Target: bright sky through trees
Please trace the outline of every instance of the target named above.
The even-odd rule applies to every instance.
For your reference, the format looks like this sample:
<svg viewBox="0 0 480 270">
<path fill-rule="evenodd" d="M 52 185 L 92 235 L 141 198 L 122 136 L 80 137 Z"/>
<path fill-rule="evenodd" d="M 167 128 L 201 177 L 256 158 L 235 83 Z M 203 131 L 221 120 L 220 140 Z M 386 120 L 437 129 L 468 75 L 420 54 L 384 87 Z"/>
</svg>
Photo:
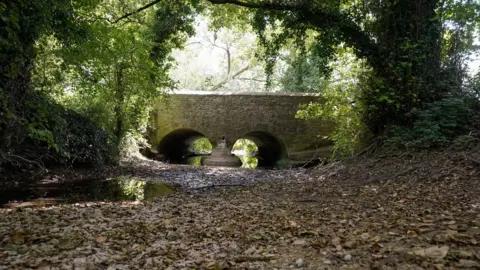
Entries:
<svg viewBox="0 0 480 270">
<path fill-rule="evenodd" d="M 197 33 L 188 40 L 184 49 L 175 49 L 172 55 L 176 59 L 177 65 L 169 72 L 172 79 L 178 82 L 178 91 L 185 90 L 210 90 L 216 84 L 224 80 L 227 75 L 228 57 L 225 50 L 228 45 L 231 55 L 231 60 L 235 62 L 230 73 L 238 72 L 235 68 L 239 70 L 252 63 L 254 66 L 245 71 L 237 79 L 230 80 L 217 90 L 232 91 L 264 91 L 265 75 L 263 65 L 256 60 L 254 53 L 257 48 L 257 40 L 254 32 L 239 33 L 235 33 L 234 30 L 224 28 L 216 33 L 209 29 L 209 23 L 208 19 L 202 16 L 198 16 L 195 23 L 195 32 Z M 480 70 L 480 54 L 473 54 L 467 63 L 470 73 L 474 74 Z M 278 60 L 276 70 L 277 79 L 283 75 L 285 71 L 285 62 Z M 281 85 L 275 84 L 271 91 L 282 91 Z M 475 44 L 480 44 L 478 36 Z"/>
<path fill-rule="evenodd" d="M 209 23 L 206 18 L 199 16 L 195 23 L 196 34 L 189 39 L 186 43 L 185 49 L 179 50 L 174 50 L 173 56 L 176 60 L 177 64 L 170 72 L 172 79 L 178 82 L 178 86 L 179 90 L 212 90 L 235 91 L 264 91 L 265 75 L 263 63 L 256 58 L 255 54 L 257 50 L 257 38 L 253 31 L 242 32 L 229 29 L 223 28 L 216 32 L 209 29 Z M 281 61 L 279 61 L 277 73 L 281 73 Z M 228 68 L 229 56 L 230 53 L 230 69 Z M 274 87 L 271 91 L 280 90 Z"/>
</svg>

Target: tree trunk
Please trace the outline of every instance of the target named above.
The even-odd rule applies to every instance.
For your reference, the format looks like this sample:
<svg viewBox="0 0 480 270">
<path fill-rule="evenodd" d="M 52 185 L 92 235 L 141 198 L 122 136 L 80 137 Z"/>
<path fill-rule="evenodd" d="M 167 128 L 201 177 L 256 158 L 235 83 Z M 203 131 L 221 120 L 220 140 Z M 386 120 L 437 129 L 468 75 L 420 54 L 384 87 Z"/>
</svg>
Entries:
<svg viewBox="0 0 480 270">
<path fill-rule="evenodd" d="M 387 0 L 382 6 L 377 16 L 379 20 L 376 26 L 378 39 L 377 41 L 378 53 L 370 55 L 369 61 L 374 69 L 377 82 L 371 82 L 370 89 L 365 92 L 363 98 L 364 105 L 369 108 L 365 117 L 366 123 L 374 134 L 381 135 L 388 130 L 388 126 L 397 124 L 404 125 L 411 125 L 411 117 L 407 115 L 414 109 L 421 109 L 425 104 L 441 98 L 441 94 L 438 90 L 438 80 L 440 68 L 441 33 L 441 24 L 439 20 L 432 20 L 436 15 L 435 11 L 438 0 Z"/>
<path fill-rule="evenodd" d="M 116 119 L 115 134 L 116 138 L 120 141 L 123 136 L 125 132 L 125 115 L 124 111 L 125 93 L 124 76 L 125 64 L 121 63 L 116 66 L 115 75 L 115 115 Z"/>
</svg>

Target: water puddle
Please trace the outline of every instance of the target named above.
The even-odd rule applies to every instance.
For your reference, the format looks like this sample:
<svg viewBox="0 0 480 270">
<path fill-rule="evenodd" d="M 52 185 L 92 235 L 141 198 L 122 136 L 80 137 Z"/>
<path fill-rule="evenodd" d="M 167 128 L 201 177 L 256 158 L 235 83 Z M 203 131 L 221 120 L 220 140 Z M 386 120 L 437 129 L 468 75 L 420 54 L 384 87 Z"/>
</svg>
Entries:
<svg viewBox="0 0 480 270">
<path fill-rule="evenodd" d="M 258 167 L 258 158 L 254 156 L 246 155 L 236 155 L 242 162 L 242 168 L 248 168 L 253 169 Z"/>
<path fill-rule="evenodd" d="M 98 200 L 119 201 L 134 201 L 151 200 L 158 197 L 170 194 L 179 189 L 179 186 L 177 186 L 161 183 L 143 180 L 121 176 L 115 179 L 111 180 L 106 184 L 95 187 L 87 194 L 93 194 L 96 196 L 92 199 Z"/>
<path fill-rule="evenodd" d="M 69 203 L 99 201 L 149 201 L 161 196 L 170 194 L 180 189 L 180 186 L 149 181 L 123 176 L 114 179 L 83 181 L 76 181 L 68 183 L 54 184 L 49 184 L 17 188 L 0 192 L 0 206 L 9 207 L 38 207 L 54 205 L 64 203 Z"/>
<path fill-rule="evenodd" d="M 191 157 L 186 160 L 186 164 L 194 166 L 203 166 L 203 161 L 205 158 L 205 156 L 193 156 L 195 157 Z"/>
</svg>

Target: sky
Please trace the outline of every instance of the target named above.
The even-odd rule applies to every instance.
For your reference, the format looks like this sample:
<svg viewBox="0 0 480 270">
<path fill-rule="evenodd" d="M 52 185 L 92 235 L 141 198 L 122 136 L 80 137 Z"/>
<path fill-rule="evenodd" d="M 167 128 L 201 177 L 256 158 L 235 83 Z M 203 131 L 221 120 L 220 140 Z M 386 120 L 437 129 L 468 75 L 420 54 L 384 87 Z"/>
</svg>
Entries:
<svg viewBox="0 0 480 270">
<path fill-rule="evenodd" d="M 227 75 L 227 54 L 225 50 L 228 46 L 231 56 L 231 73 L 236 73 L 244 67 L 250 64 L 253 58 L 252 50 L 255 46 L 256 42 L 256 36 L 252 33 L 235 33 L 227 29 L 223 29 L 216 34 L 208 29 L 208 22 L 204 19 L 198 19 L 196 22 L 196 34 L 187 41 L 185 49 L 181 50 L 176 50 L 172 53 L 177 62 L 177 66 L 170 71 L 170 76 L 175 80 L 179 81 L 179 88 L 191 90 L 208 90 L 208 88 L 224 80 Z M 252 78 L 258 70 L 254 67 L 243 74 L 245 78 Z M 248 82 L 244 81 L 243 85 L 234 85 L 238 88 L 247 87 Z M 210 84 L 206 83 L 206 80 L 210 80 Z M 224 87 L 229 87 L 229 84 Z"/>
<path fill-rule="evenodd" d="M 467 63 L 469 70 L 470 75 L 473 75 L 479 72 L 480 72 L 480 54 L 476 54 L 478 55 L 473 55 L 471 60 Z"/>
</svg>

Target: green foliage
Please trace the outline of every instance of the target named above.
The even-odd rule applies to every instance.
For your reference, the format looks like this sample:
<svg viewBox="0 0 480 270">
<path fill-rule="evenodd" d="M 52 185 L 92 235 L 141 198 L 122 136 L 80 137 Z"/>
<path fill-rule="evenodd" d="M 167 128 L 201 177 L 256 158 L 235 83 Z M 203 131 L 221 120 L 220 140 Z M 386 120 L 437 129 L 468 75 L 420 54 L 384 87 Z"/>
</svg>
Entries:
<svg viewBox="0 0 480 270">
<path fill-rule="evenodd" d="M 112 144 L 109 136 L 86 118 L 73 111 L 65 109 L 58 105 L 50 103 L 46 100 L 36 102 L 36 114 L 45 114 L 43 123 L 40 128 L 46 136 L 46 140 L 30 136 L 33 140 L 38 139 L 45 142 L 50 151 L 56 153 L 60 158 L 57 162 L 61 164 L 71 165 L 74 164 L 82 164 L 97 165 L 106 164 L 110 159 L 112 152 Z M 34 123 L 42 123 L 38 121 Z"/>
<path fill-rule="evenodd" d="M 407 128 L 399 126 L 393 126 L 390 132 L 389 138 L 385 142 L 387 149 L 413 149 L 417 149 L 444 146 L 450 144 L 455 141 L 460 144 L 466 137 L 461 137 L 464 139 L 456 139 L 461 135 L 469 133 L 475 125 L 479 123 L 479 115 L 474 113 L 472 109 L 472 101 L 462 97 L 452 97 L 436 101 L 428 106 L 427 109 L 416 112 L 415 121 L 412 128 Z"/>
<path fill-rule="evenodd" d="M 21 167 L 33 164 L 66 164 L 79 163 L 101 165 L 109 160 L 111 146 L 108 136 L 96 126 L 85 118 L 70 110 L 66 110 L 45 96 L 48 90 L 46 85 L 41 93 L 32 92 L 30 76 L 37 51 L 34 46 L 41 36 L 55 36 L 59 46 L 70 46 L 84 37 L 86 22 L 77 17 L 78 12 L 90 11 L 95 5 L 94 1 L 23 1 L 19 0 L 0 3 L 0 75 L 0 143 L 0 167 L 8 166 Z"/>
<path fill-rule="evenodd" d="M 258 167 L 259 159 L 260 158 L 255 155 L 258 154 L 258 148 L 256 144 L 252 141 L 248 139 L 238 139 L 234 144 L 232 148 L 232 153 L 234 154 L 241 160 L 242 164 L 242 168 L 247 168 L 251 169 L 256 168 Z"/>
<path fill-rule="evenodd" d="M 89 13 L 80 15 L 81 20 L 88 20 L 92 17 L 96 18 L 85 29 L 84 38 L 73 47 L 62 46 L 54 36 L 45 36 L 37 42 L 36 48 L 39 53 L 33 75 L 33 84 L 36 90 L 44 92 L 63 105 L 76 111 L 92 120 L 114 137 L 117 147 L 117 153 L 130 155 L 146 144 L 141 135 L 146 132 L 148 120 L 154 101 L 164 94 L 166 89 L 175 88 L 175 84 L 167 74 L 173 60 L 169 55 L 172 49 L 181 47 L 188 36 L 194 32 L 192 27 L 194 6 L 182 1 L 177 2 L 163 1 L 156 10 L 150 9 L 129 19 L 129 23 L 121 24 L 112 24 L 109 20 L 97 19 L 112 16 L 122 16 L 125 10 L 133 10 L 136 6 L 135 1 L 116 2 L 110 5 L 108 1 L 99 1 L 98 6 Z"/>
<path fill-rule="evenodd" d="M 126 132 L 120 141 L 118 147 L 116 148 L 120 150 L 120 157 L 124 157 L 128 158 L 131 157 L 135 157 L 139 155 L 141 149 L 146 149 L 150 146 L 146 138 L 139 132 L 133 131 L 128 131 L 130 132 Z"/>
<path fill-rule="evenodd" d="M 308 52 L 296 50 L 288 56 L 284 57 L 286 61 L 287 67 L 285 74 L 281 77 L 282 90 L 286 92 L 318 92 L 324 89 L 328 81 L 331 71 L 330 67 L 326 68 L 324 62 L 330 60 L 330 58 L 321 57 L 313 51 L 313 47 Z"/>
<path fill-rule="evenodd" d="M 433 0 L 425 1 L 405 0 L 369 1 L 285 1 L 275 0 L 273 1 L 249 1 L 247 5 L 255 10 L 252 25 L 257 32 L 264 49 L 262 58 L 266 61 L 267 73 L 272 74 L 274 61 L 278 58 L 279 51 L 293 43 L 305 53 L 310 46 L 305 41 L 309 30 L 319 33 L 312 48 L 317 48 L 314 54 L 320 59 L 321 66 L 325 67 L 334 54 L 336 46 L 341 44 L 352 49 L 358 59 L 364 59 L 373 71 L 362 83 L 361 91 L 350 101 L 361 114 L 361 120 L 366 126 L 368 131 L 377 136 L 384 136 L 392 126 L 411 127 L 416 120 L 417 115 L 412 112 L 425 110 L 433 103 L 453 93 L 457 92 L 466 76 L 462 71 L 462 62 L 467 52 L 473 48 L 472 37 L 473 30 L 478 27 L 480 8 L 478 1 L 443 1 Z M 293 68 L 303 68 L 303 65 L 293 62 L 287 82 L 299 82 L 306 77 L 300 72 L 292 72 Z"/>
<path fill-rule="evenodd" d="M 460 150 L 469 150 L 474 148 L 474 147 L 479 145 L 480 141 L 480 139 L 474 136 L 470 135 L 461 135 L 457 137 L 456 137 L 452 144 L 453 148 L 453 149 Z"/>
<path fill-rule="evenodd" d="M 470 83 L 470 87 L 471 93 L 474 97 L 480 97 L 480 71 L 478 71 L 477 74 L 474 75 L 472 79 L 471 77 Z"/>
<path fill-rule="evenodd" d="M 216 30 L 223 28 L 245 30 L 250 30 L 248 23 L 253 18 L 253 14 L 250 10 L 233 5 L 206 5 L 205 10 L 206 15 L 211 19 L 211 29 Z"/>
<path fill-rule="evenodd" d="M 151 200 L 157 197 L 167 195 L 175 191 L 177 187 L 170 185 L 161 183 L 157 183 L 129 177 L 124 176 L 120 176 L 114 180 L 113 184 L 109 190 L 112 199 L 119 200 L 134 200 L 136 201 Z"/>
<path fill-rule="evenodd" d="M 123 176 L 116 178 L 116 181 L 121 191 L 122 197 L 124 198 L 119 198 L 117 199 L 131 200 L 135 200 L 140 201 L 144 199 L 144 188 L 147 182 Z"/>
<path fill-rule="evenodd" d="M 237 155 L 237 157 L 241 160 L 242 164 L 241 168 L 254 169 L 258 167 L 259 158 L 253 156 L 245 155 Z"/>
<path fill-rule="evenodd" d="M 338 60 L 332 64 L 333 73 L 333 77 L 321 91 L 321 99 L 319 103 L 313 103 L 305 105 L 297 113 L 296 117 L 303 119 L 322 119 L 326 121 L 331 121 L 335 126 L 333 132 L 327 136 L 335 143 L 333 151 L 332 158 L 344 158 L 350 156 L 361 148 L 366 140 L 369 133 L 367 128 L 363 121 L 362 114 L 365 109 L 361 103 L 355 102 L 363 90 L 364 84 L 363 82 L 371 76 L 371 71 L 366 67 L 364 62 L 357 60 L 352 54 L 350 49 L 339 48 Z"/>
<path fill-rule="evenodd" d="M 245 20 L 251 24 L 263 48 L 258 55 L 265 63 L 268 87 L 271 82 L 275 64 L 284 49 L 295 51 L 284 84 L 291 91 L 322 89 L 326 106 L 311 105 L 298 114 L 302 118 L 318 117 L 334 121 L 338 127 L 331 137 L 336 143 L 336 154 L 342 156 L 350 155 L 370 133 L 377 136 L 390 136 L 386 144 L 407 148 L 445 145 L 474 129 L 467 117 L 478 115 L 478 74 L 466 92 L 465 56 L 474 49 L 473 35 L 480 22 L 480 6 L 478 1 L 400 0 L 372 1 L 287 1 L 279 0 L 242 2 L 246 9 L 232 5 L 210 6 L 207 2 L 222 4 L 229 1 L 171 1 L 163 0 L 155 1 L 155 7 L 138 11 L 138 1 L 40 0 L 36 1 L 15 0 L 0 2 L 0 164 L 27 158 L 43 161 L 70 163 L 79 161 L 91 164 L 108 160 L 113 138 L 116 145 L 130 146 L 145 131 L 152 101 L 165 93 L 165 89 L 175 88 L 175 83 L 168 77 L 168 70 L 172 65 L 171 50 L 182 47 L 187 37 L 193 34 L 194 15 L 204 12 L 213 18 L 212 28 L 217 29 L 223 25 L 240 27 Z M 337 53 L 338 47 L 348 49 L 367 66 L 351 70 L 351 74 L 335 73 L 329 63 L 343 53 Z M 106 133 L 86 119 L 96 122 Z M 131 16 L 123 16 L 127 11 Z"/>
<path fill-rule="evenodd" d="M 232 148 L 232 151 L 243 151 L 247 154 L 253 155 L 257 153 L 258 153 L 258 148 L 256 144 L 252 141 L 247 139 L 240 139 L 236 141 Z"/>
<path fill-rule="evenodd" d="M 155 17 L 152 30 L 154 34 L 154 38 L 155 44 L 152 49 L 151 56 L 153 60 L 157 61 L 157 64 L 167 71 L 171 66 L 170 61 L 175 60 L 168 57 L 172 49 L 182 47 L 189 36 L 194 34 L 194 29 L 192 25 L 194 20 L 194 15 L 202 10 L 197 1 L 192 1 L 192 3 L 181 1 L 162 1 L 161 5 L 155 13 Z"/>
<path fill-rule="evenodd" d="M 109 136 L 102 130 L 86 118 L 73 111 L 68 110 L 57 104 L 53 103 L 48 99 L 36 93 L 31 93 L 26 104 L 22 109 L 23 117 L 21 118 L 14 116 L 14 121 L 7 122 L 5 132 L 18 132 L 15 137 L 10 135 L 8 140 L 3 140 L 4 146 L 7 150 L 5 159 L 0 161 L 1 162 L 16 164 L 15 159 L 8 158 L 9 154 L 21 155 L 25 158 L 34 160 L 39 159 L 39 153 L 41 153 L 39 162 L 49 164 L 53 163 L 57 164 L 70 166 L 74 164 L 96 165 L 97 166 L 108 163 L 112 154 L 112 144 Z"/>
<path fill-rule="evenodd" d="M 189 150 L 190 151 L 196 153 L 206 154 L 212 152 L 213 148 L 210 142 L 207 138 L 201 138 L 196 140 L 190 145 Z"/>
</svg>

